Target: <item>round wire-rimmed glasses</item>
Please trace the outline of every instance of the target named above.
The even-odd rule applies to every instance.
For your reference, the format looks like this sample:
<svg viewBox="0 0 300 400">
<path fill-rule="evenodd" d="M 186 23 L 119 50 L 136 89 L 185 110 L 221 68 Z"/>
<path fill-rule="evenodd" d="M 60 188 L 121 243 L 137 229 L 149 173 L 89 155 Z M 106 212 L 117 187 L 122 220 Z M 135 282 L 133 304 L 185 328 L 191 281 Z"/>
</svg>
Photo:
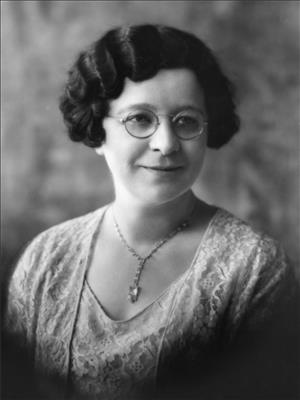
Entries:
<svg viewBox="0 0 300 400">
<path fill-rule="evenodd" d="M 157 130 L 161 122 L 159 117 L 167 117 L 171 122 L 173 131 L 178 138 L 182 140 L 191 140 L 200 137 L 204 132 L 207 125 L 207 121 L 200 110 L 188 109 L 175 114 L 177 115 L 156 114 L 152 111 L 148 110 L 138 110 L 130 112 L 126 117 L 120 118 L 109 115 L 108 117 L 116 119 L 125 126 L 126 131 L 132 136 L 138 139 L 145 139 L 151 137 Z"/>
</svg>

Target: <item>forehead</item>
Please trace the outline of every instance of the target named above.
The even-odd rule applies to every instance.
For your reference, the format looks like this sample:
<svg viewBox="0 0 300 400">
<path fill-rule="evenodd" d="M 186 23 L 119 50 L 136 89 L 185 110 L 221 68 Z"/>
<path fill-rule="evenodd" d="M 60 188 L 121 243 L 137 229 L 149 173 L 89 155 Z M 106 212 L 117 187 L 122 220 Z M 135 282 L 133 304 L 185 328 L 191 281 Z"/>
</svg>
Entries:
<svg viewBox="0 0 300 400">
<path fill-rule="evenodd" d="M 188 69 L 179 69 L 167 70 L 161 70 L 152 78 L 139 82 L 134 82 L 126 78 L 123 91 L 120 96 L 109 103 L 111 112 L 115 113 L 119 113 L 140 104 L 149 104 L 155 110 L 161 110 L 166 112 L 185 107 L 190 106 L 205 110 L 205 101 L 203 91 L 194 72 Z"/>
</svg>

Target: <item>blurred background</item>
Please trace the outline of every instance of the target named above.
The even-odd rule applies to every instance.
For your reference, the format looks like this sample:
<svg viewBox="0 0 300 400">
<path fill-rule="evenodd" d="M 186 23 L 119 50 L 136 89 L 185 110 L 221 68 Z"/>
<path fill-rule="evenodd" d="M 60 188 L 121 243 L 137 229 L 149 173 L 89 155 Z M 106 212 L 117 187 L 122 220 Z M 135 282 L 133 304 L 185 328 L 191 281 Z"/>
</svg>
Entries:
<svg viewBox="0 0 300 400">
<path fill-rule="evenodd" d="M 164 23 L 188 30 L 200 36 L 215 52 L 223 68 L 236 86 L 238 107 L 242 122 L 240 133 L 222 150 L 208 152 L 205 167 L 195 186 L 195 192 L 205 200 L 225 208 L 281 241 L 298 272 L 300 256 L 299 243 L 299 149 L 299 5 L 297 1 L 48 1 L 2 1 L 2 261 L 1 278 L 5 278 L 7 272 L 26 243 L 42 230 L 67 219 L 81 215 L 102 206 L 113 198 L 112 183 L 105 163 L 93 150 L 70 141 L 67 137 L 58 106 L 58 98 L 68 70 L 78 52 L 109 29 L 121 24 L 140 23 Z"/>
</svg>

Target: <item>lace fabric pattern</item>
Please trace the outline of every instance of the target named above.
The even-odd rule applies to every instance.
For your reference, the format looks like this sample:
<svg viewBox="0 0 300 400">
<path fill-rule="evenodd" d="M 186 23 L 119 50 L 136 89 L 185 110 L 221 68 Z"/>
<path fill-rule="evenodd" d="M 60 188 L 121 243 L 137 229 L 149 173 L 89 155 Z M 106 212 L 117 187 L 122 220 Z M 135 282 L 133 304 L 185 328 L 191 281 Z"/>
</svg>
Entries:
<svg viewBox="0 0 300 400">
<path fill-rule="evenodd" d="M 155 390 L 155 369 L 159 352 L 159 347 L 166 324 L 168 312 L 168 306 L 172 301 L 174 294 L 170 292 L 162 307 L 160 302 L 155 302 L 143 312 L 127 321 L 113 321 L 108 318 L 101 307 L 86 280 L 85 282 L 72 344 L 71 379 L 75 395 L 80 393 L 86 396 L 87 394 L 96 399 L 123 399 L 125 395 L 136 398 L 143 392 L 149 394 Z"/>
<path fill-rule="evenodd" d="M 254 230 L 247 224 L 223 209 L 218 209 L 198 249 L 192 264 L 179 280 L 175 282 L 159 299 L 134 318 L 121 322 L 112 321 L 105 314 L 85 280 L 86 272 L 97 235 L 106 207 L 53 227 L 42 233 L 30 243 L 18 262 L 10 283 L 5 318 L 5 330 L 22 342 L 32 359 L 36 370 L 56 383 L 61 390 L 61 399 L 68 393 L 73 398 L 88 399 L 93 398 L 110 400 L 135 398 L 135 392 L 150 394 L 164 379 L 165 373 L 179 354 L 181 362 L 188 364 L 191 360 L 207 360 L 203 355 L 211 345 L 225 346 L 235 340 L 241 330 L 255 330 L 272 312 L 275 302 L 281 298 L 290 270 L 283 251 L 276 241 Z"/>
</svg>

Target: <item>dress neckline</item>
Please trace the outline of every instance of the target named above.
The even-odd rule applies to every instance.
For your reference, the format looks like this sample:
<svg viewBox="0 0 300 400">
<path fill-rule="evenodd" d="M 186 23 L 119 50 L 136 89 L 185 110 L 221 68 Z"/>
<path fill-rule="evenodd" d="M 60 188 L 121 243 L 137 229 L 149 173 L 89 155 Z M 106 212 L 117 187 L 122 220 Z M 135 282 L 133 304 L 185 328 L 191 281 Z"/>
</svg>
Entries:
<svg viewBox="0 0 300 400">
<path fill-rule="evenodd" d="M 190 264 L 182 274 L 181 274 L 172 282 L 151 302 L 135 314 L 128 318 L 124 319 L 115 319 L 111 318 L 104 308 L 101 302 L 91 287 L 87 279 L 87 274 L 91 261 L 97 235 L 100 231 L 103 220 L 106 212 L 109 209 L 110 203 L 105 208 L 94 232 L 91 244 L 88 250 L 89 253 L 85 267 L 85 274 L 83 282 L 83 286 L 85 286 L 89 294 L 97 304 L 102 316 L 108 323 L 117 325 L 126 324 L 136 319 L 147 312 L 149 310 L 156 304 L 160 305 L 160 301 L 166 296 L 172 292 L 172 289 L 175 289 L 175 292 L 180 289 L 188 277 L 190 275 L 203 248 L 203 245 L 208 235 L 213 227 L 218 216 L 222 210 L 221 208 L 217 207 L 209 222 L 206 227 L 199 244 L 195 252 L 192 260 Z"/>
</svg>

